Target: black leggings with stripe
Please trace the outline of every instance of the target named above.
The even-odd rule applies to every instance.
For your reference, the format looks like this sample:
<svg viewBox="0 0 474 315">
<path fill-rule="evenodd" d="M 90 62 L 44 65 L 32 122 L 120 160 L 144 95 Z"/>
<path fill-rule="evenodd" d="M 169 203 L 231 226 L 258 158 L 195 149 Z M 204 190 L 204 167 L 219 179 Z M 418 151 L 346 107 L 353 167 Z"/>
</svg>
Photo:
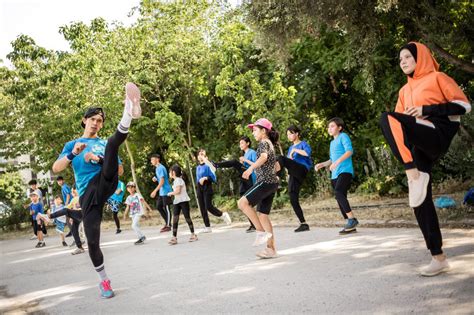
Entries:
<svg viewBox="0 0 474 315">
<path fill-rule="evenodd" d="M 406 170 L 416 168 L 420 171 L 430 174 L 430 180 L 427 191 L 427 195 L 423 203 L 414 209 L 416 218 L 425 240 L 426 244 L 432 255 L 438 255 L 443 253 L 442 248 L 442 238 L 437 215 L 434 204 L 432 200 L 432 189 L 431 174 L 434 163 L 448 150 L 449 146 L 459 127 L 459 123 L 450 121 L 447 117 L 431 117 L 426 120 L 421 120 L 414 117 L 400 113 L 390 112 L 382 114 L 380 122 L 382 132 L 388 143 L 395 157 L 404 165 Z"/>
<path fill-rule="evenodd" d="M 177 235 L 178 226 L 180 213 L 182 212 L 189 227 L 191 233 L 193 234 L 194 232 L 194 228 L 192 220 L 190 216 L 190 210 L 189 201 L 185 201 L 177 204 L 174 204 L 173 223 L 173 236 L 176 237 Z"/>
</svg>

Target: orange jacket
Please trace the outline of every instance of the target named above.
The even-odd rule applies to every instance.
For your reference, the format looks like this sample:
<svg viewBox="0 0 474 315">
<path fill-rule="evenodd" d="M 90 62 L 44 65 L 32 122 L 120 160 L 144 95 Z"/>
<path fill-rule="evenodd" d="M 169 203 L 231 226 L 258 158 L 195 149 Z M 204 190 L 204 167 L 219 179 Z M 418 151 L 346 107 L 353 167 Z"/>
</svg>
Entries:
<svg viewBox="0 0 474 315">
<path fill-rule="evenodd" d="M 438 72 L 439 66 L 428 48 L 421 43 L 413 42 L 417 48 L 417 61 L 413 77 L 407 75 L 408 81 L 400 90 L 395 112 L 403 113 L 406 108 L 417 106 L 423 106 L 422 113 L 424 117 L 435 116 L 448 116 L 451 121 L 460 121 L 460 115 L 470 112 L 471 106 L 467 98 L 463 92 L 453 79 L 442 72 Z"/>
</svg>

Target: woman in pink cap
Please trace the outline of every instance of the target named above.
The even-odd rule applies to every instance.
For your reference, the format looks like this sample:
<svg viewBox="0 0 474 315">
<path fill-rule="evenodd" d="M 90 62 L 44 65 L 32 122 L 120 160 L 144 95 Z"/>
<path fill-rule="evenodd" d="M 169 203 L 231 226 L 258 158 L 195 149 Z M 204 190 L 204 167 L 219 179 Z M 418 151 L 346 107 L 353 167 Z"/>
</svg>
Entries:
<svg viewBox="0 0 474 315">
<path fill-rule="evenodd" d="M 256 239 L 252 246 L 257 246 L 267 244 L 266 248 L 256 255 L 261 258 L 273 258 L 277 257 L 274 240 L 273 228 L 269 216 L 274 196 L 278 188 L 278 184 L 279 180 L 275 171 L 276 157 L 274 147 L 278 140 L 279 136 L 278 132 L 272 128 L 272 124 L 267 118 L 261 118 L 254 123 L 247 126 L 253 130 L 253 135 L 258 142 L 257 155 L 257 159 L 242 175 L 243 179 L 248 179 L 254 170 L 256 174 L 256 182 L 241 198 L 238 203 L 239 208 L 244 212 L 254 225 L 256 229 Z M 255 212 L 254 206 L 258 212 Z"/>
</svg>

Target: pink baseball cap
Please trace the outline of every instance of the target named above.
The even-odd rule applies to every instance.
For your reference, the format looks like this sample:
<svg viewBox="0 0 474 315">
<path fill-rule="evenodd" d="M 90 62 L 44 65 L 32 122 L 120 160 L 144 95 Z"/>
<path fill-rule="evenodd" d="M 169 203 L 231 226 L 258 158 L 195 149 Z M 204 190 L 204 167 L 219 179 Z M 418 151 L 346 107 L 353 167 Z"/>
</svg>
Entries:
<svg viewBox="0 0 474 315">
<path fill-rule="evenodd" d="M 264 118 L 261 118 L 256 121 L 256 122 L 252 124 L 248 124 L 247 127 L 251 129 L 253 129 L 254 126 L 258 126 L 268 129 L 266 130 L 271 130 L 272 128 L 272 124 L 268 119 Z"/>
</svg>

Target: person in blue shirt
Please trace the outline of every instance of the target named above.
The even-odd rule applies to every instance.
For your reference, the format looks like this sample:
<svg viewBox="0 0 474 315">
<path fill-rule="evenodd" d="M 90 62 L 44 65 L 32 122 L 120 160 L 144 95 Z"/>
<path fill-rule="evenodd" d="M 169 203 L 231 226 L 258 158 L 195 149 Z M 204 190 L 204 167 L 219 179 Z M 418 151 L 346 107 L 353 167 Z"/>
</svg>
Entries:
<svg viewBox="0 0 474 315">
<path fill-rule="evenodd" d="M 330 159 L 324 162 L 315 165 L 315 171 L 325 167 L 329 167 L 331 174 L 331 182 L 335 192 L 335 199 L 336 199 L 343 217 L 347 220 L 346 224 L 343 229 L 338 233 L 343 234 L 348 234 L 356 231 L 356 227 L 359 223 L 355 217 L 347 199 L 347 191 L 349 190 L 354 172 L 352 160 L 353 150 L 351 141 L 347 133 L 343 132 L 345 126 L 343 121 L 340 117 L 336 117 L 329 120 L 328 127 L 328 134 L 334 138 L 330 144 Z"/>
<path fill-rule="evenodd" d="M 150 195 L 151 198 L 156 199 L 156 205 L 159 212 L 165 222 L 165 226 L 161 227 L 160 233 L 167 232 L 171 231 L 171 225 L 172 215 L 170 209 L 170 205 L 172 204 L 172 200 L 168 193 L 172 191 L 171 185 L 169 183 L 168 172 L 165 166 L 161 162 L 161 156 L 158 154 L 153 154 L 150 159 L 152 165 L 155 166 L 155 175 L 153 178 L 154 182 L 159 183 Z"/>
<path fill-rule="evenodd" d="M 63 203 L 64 205 L 68 205 L 72 199 L 73 197 L 71 192 L 71 188 L 66 184 L 63 177 L 62 176 L 58 176 L 56 180 L 58 185 L 61 187 L 61 192 Z M 66 223 L 69 229 L 69 233 L 64 236 L 69 237 L 72 235 L 72 227 L 70 221 L 68 217 L 66 217 Z"/>
<path fill-rule="evenodd" d="M 105 271 L 103 254 L 100 248 L 100 227 L 102 219 L 103 207 L 106 201 L 113 193 L 117 187 L 119 174 L 123 173 L 123 167 L 119 164 L 118 151 L 121 144 L 126 140 L 132 120 L 141 117 L 140 96 L 140 91 L 136 85 L 130 82 L 125 85 L 124 111 L 121 119 L 114 134 L 107 140 L 99 139 L 98 134 L 104 125 L 105 113 L 101 107 L 92 107 L 87 109 L 80 124 L 84 129 L 82 137 L 71 141 L 66 144 L 58 158 L 54 163 L 52 169 L 54 173 L 59 173 L 71 165 L 74 173 L 75 181 L 79 197 L 79 202 L 82 210 L 84 228 L 87 239 L 89 255 L 100 280 L 99 287 L 102 298 L 110 298 L 114 296 L 109 279 Z"/>
<path fill-rule="evenodd" d="M 242 177 L 243 172 L 246 170 L 256 161 L 257 157 L 256 151 L 250 148 L 251 144 L 250 138 L 246 136 L 242 136 L 239 141 L 239 146 L 243 153 L 239 160 L 229 160 L 213 163 L 216 168 L 233 168 L 237 170 L 239 174 L 240 182 L 239 188 L 239 192 L 240 198 L 254 185 L 256 180 L 256 175 L 253 171 L 250 178 L 246 179 Z M 255 227 L 249 218 L 250 225 L 246 231 L 248 233 L 256 231 Z"/>
<path fill-rule="evenodd" d="M 299 196 L 302 184 L 312 166 L 311 154 L 312 150 L 308 143 L 300 139 L 301 133 L 301 129 L 294 125 L 292 125 L 287 128 L 287 139 L 293 143 L 289 148 L 286 156 L 278 156 L 278 162 L 281 168 L 281 170 L 278 175 L 281 176 L 284 167 L 287 169 L 289 174 L 288 183 L 288 190 L 290 198 L 290 202 L 294 211 L 300 222 L 300 226 L 293 231 L 296 232 L 310 231 L 309 226 L 306 222 L 299 200 Z"/>
<path fill-rule="evenodd" d="M 231 225 L 231 218 L 227 212 L 222 212 L 212 204 L 213 192 L 212 183 L 217 181 L 215 170 L 211 169 L 212 164 L 208 160 L 205 149 L 198 149 L 198 158 L 199 164 L 196 169 L 197 196 L 200 210 L 205 226 L 203 232 L 208 233 L 212 232 L 209 219 L 208 212 L 209 212 L 218 217 L 222 217 L 227 224 Z"/>
<path fill-rule="evenodd" d="M 125 191 L 125 184 L 121 181 L 119 179 L 117 187 L 115 191 L 109 198 L 107 201 L 107 206 L 109 207 L 113 214 L 114 221 L 116 225 L 116 234 L 122 233 L 121 232 L 120 225 L 120 221 L 118 217 L 118 213 L 120 209 L 120 207 L 122 203 Z"/>
<path fill-rule="evenodd" d="M 34 230 L 35 234 L 37 235 L 38 241 L 37 245 L 35 247 L 37 248 L 46 246 L 43 237 L 43 230 L 44 224 L 42 224 L 41 220 L 37 220 L 37 218 L 38 214 L 42 214 L 44 213 L 43 204 L 39 201 L 40 197 L 36 191 L 34 191 L 30 193 L 30 195 L 31 203 L 29 207 L 30 209 L 30 213 L 32 217 Z"/>
</svg>

